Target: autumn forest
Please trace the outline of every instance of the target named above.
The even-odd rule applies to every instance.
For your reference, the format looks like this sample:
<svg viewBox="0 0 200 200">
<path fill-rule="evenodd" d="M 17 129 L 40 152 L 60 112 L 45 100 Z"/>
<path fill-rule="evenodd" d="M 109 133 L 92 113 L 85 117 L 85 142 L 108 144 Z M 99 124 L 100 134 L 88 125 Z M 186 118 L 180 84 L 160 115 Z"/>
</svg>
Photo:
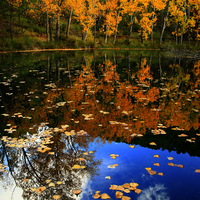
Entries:
<svg viewBox="0 0 200 200">
<path fill-rule="evenodd" d="M 75 41 L 79 38 L 84 42 L 79 45 L 79 47 L 87 41 L 86 46 L 93 47 L 97 45 L 107 44 L 109 39 L 111 45 L 115 45 L 122 37 L 123 41 L 121 43 L 128 46 L 136 40 L 142 44 L 148 41 L 151 46 L 154 44 L 154 40 L 156 40 L 156 46 L 161 48 L 165 41 L 171 42 L 175 45 L 181 45 L 184 43 L 190 46 L 197 46 L 200 39 L 200 0 L 135 0 L 11 0 L 2 0 L 0 4 L 1 8 L 0 17 L 2 23 L 1 38 L 19 38 L 27 35 L 32 37 L 43 38 L 46 42 L 55 41 L 62 41 L 69 44 L 66 46 L 73 48 Z M 27 29 L 32 33 L 27 33 Z M 38 33 L 33 36 L 33 32 Z"/>
</svg>

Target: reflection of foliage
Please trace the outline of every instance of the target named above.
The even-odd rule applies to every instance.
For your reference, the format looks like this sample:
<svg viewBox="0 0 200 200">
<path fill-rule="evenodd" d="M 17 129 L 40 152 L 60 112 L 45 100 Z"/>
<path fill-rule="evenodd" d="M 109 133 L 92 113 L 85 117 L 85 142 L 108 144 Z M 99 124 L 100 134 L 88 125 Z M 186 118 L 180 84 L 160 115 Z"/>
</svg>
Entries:
<svg viewBox="0 0 200 200">
<path fill-rule="evenodd" d="M 199 62 L 195 63 L 194 68 L 189 70 L 185 73 L 182 67 L 177 65 L 169 65 L 173 72 L 173 76 L 168 77 L 167 72 L 158 80 L 149 66 L 146 59 L 141 60 L 132 74 L 129 69 L 123 73 L 123 77 L 127 77 L 125 73 L 129 73 L 130 80 L 123 80 L 119 73 L 120 69 L 109 60 L 107 59 L 103 65 L 99 64 L 95 72 L 92 67 L 92 59 L 85 59 L 85 63 L 80 70 L 75 70 L 76 76 L 71 68 L 63 69 L 63 75 L 58 64 L 55 71 L 60 75 L 56 80 L 62 80 L 55 82 L 49 81 L 48 83 L 43 79 L 44 68 L 41 72 L 37 70 L 33 75 L 33 80 L 37 79 L 37 82 L 29 87 L 22 83 L 21 90 L 17 90 L 14 95 L 9 97 L 10 101 L 5 103 L 5 108 L 8 116 L 0 116 L 4 121 L 4 125 L 9 124 L 9 129 L 1 126 L 2 132 L 5 130 L 7 136 L 12 133 L 14 137 L 22 137 L 26 135 L 27 131 L 31 134 L 37 132 L 37 125 L 44 121 L 50 127 L 62 127 L 67 124 L 69 129 L 78 132 L 82 130 L 86 131 L 88 135 L 79 137 L 70 135 L 66 135 L 67 128 L 51 128 L 54 143 L 47 145 L 54 154 L 48 154 L 48 151 L 41 153 L 37 152 L 33 146 L 27 147 L 23 147 L 22 151 L 15 151 L 9 147 L 2 146 L 2 161 L 7 154 L 8 156 L 10 169 L 20 169 L 15 163 L 21 163 L 20 171 L 13 175 L 19 186 L 23 187 L 24 193 L 24 198 L 32 197 L 36 198 L 37 193 L 31 192 L 30 188 L 37 188 L 44 185 L 48 188 L 41 193 L 45 196 L 53 196 L 58 191 L 59 194 L 63 194 L 62 198 L 73 198 L 72 189 L 81 188 L 82 178 L 92 177 L 97 172 L 100 161 L 96 161 L 93 154 L 89 154 L 84 161 L 78 161 L 75 159 L 83 157 L 83 153 L 88 150 L 90 142 L 93 142 L 95 137 L 100 136 L 101 140 L 133 142 L 131 135 L 134 133 L 145 135 L 143 139 L 136 137 L 133 143 L 138 143 L 142 146 L 149 146 L 150 141 L 152 140 L 148 133 L 153 129 L 157 129 L 158 125 L 167 128 L 168 135 L 155 139 L 157 146 L 150 148 L 166 148 L 174 151 L 174 146 L 182 151 L 181 147 L 185 141 L 178 140 L 177 146 L 170 141 L 177 141 L 177 134 L 175 140 L 174 133 L 169 130 L 175 126 L 187 131 L 196 132 L 199 127 L 199 71 Z M 45 182 L 48 178 L 55 183 L 61 180 L 63 183 L 52 188 Z M 75 164 L 86 167 L 76 173 L 72 168 Z M 70 86 L 64 82 L 66 79 L 70 79 Z M 20 179 L 25 176 L 29 180 L 25 182 Z M 15 83 L 11 81 L 10 84 L 16 88 Z M 4 84 L 5 89 L 6 93 L 8 88 Z M 48 77 L 51 70 L 48 68 Z M 63 187 L 68 184 L 69 188 Z M 21 154 L 23 159 L 19 160 Z M 66 197 L 64 194 L 71 194 Z M 171 144 L 166 144 L 167 140 Z M 196 137 L 193 133 L 192 137 Z"/>
<path fill-rule="evenodd" d="M 80 139 L 79 136 L 65 136 L 64 132 L 67 128 L 61 128 L 60 130 L 58 129 L 53 130 L 49 129 L 48 132 L 52 133 L 53 137 L 52 144 L 47 145 L 49 146 L 49 150 L 43 153 L 39 153 L 36 146 L 32 145 L 29 147 L 24 147 L 19 151 L 12 152 L 12 156 L 9 157 L 9 160 L 13 161 L 13 157 L 18 159 L 15 159 L 15 163 L 21 164 L 15 167 L 15 172 L 13 172 L 13 177 L 17 185 L 23 188 L 23 195 L 24 199 L 28 199 L 32 198 L 37 199 L 51 197 L 56 194 L 62 194 L 62 199 L 74 199 L 73 189 L 81 189 L 83 185 L 90 178 L 97 173 L 98 167 L 97 167 L 101 162 L 98 160 L 94 160 L 94 154 L 84 155 L 84 152 L 87 150 L 90 139 L 89 137 L 82 136 Z M 40 198 L 34 190 L 44 185 L 47 188 L 40 194 Z M 76 164 L 80 164 L 85 166 L 85 169 L 75 170 L 71 168 Z M 49 186 L 50 183 L 46 180 L 50 180 L 50 182 L 55 184 L 54 188 Z M 8 164 L 10 171 L 12 166 L 10 163 Z M 9 152 L 8 153 L 3 156 L 8 156 Z M 83 161 L 79 159 L 83 157 Z M 51 151 L 53 154 L 48 153 Z M 84 142 L 84 145 L 81 144 Z"/>
</svg>

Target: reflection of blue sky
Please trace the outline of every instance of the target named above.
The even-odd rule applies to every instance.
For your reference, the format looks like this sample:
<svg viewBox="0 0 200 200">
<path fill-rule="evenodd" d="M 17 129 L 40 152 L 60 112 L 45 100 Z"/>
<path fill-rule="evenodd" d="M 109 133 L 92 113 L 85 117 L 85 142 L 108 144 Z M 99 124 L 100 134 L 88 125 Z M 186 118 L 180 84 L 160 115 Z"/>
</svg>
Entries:
<svg viewBox="0 0 200 200">
<path fill-rule="evenodd" d="M 145 189 L 142 191 L 137 199 L 138 200 L 155 200 L 153 199 L 158 200 L 169 200 L 170 198 L 167 193 L 165 188 L 164 185 L 160 184 L 155 184 L 155 186 L 154 187 L 150 186 L 146 189 Z"/>
<path fill-rule="evenodd" d="M 200 168 L 200 158 L 196 157 L 192 157 L 187 154 L 178 154 L 175 152 L 170 152 L 166 150 L 155 150 L 138 146 L 132 149 L 130 148 L 128 144 L 111 142 L 98 147 L 95 153 L 95 159 L 102 159 L 102 163 L 100 167 L 100 171 L 98 176 L 94 176 L 92 180 L 88 182 L 87 186 L 84 187 L 90 189 L 93 195 L 96 190 L 101 190 L 102 194 L 104 192 L 109 194 L 115 200 L 115 192 L 108 189 L 111 184 L 121 185 L 125 183 L 129 183 L 133 181 L 139 184 L 138 188 L 142 190 L 142 191 L 139 195 L 133 192 L 125 195 L 134 199 L 143 200 L 147 199 L 174 200 L 180 199 L 183 200 L 187 200 L 189 199 L 198 200 L 200 196 L 199 184 L 200 182 L 200 175 L 194 172 L 196 168 Z M 163 172 L 164 176 L 155 175 L 153 176 L 146 171 L 145 167 L 150 167 L 158 172 Z M 184 168 L 172 167 L 167 164 L 172 161 L 174 164 L 182 164 Z M 106 167 L 110 164 L 116 164 L 114 163 L 120 164 L 114 169 L 110 169 Z M 110 154 L 119 154 L 119 157 L 114 160 L 110 158 Z M 92 199 L 92 195 L 88 193 L 87 198 L 83 194 L 83 199 Z M 156 162 L 160 163 L 160 167 L 154 166 Z M 160 157 L 158 158 L 152 157 L 157 153 Z M 107 176 L 111 176 L 111 180 L 104 179 Z M 171 161 L 166 158 L 172 157 L 175 159 Z M 95 150 L 95 146 L 91 145 L 91 150 Z"/>
</svg>

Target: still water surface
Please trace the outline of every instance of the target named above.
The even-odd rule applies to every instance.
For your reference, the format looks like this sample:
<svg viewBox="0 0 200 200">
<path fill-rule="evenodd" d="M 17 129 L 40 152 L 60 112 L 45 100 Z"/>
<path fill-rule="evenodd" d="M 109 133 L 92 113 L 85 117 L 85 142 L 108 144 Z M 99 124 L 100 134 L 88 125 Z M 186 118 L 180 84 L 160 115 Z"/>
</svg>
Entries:
<svg viewBox="0 0 200 200">
<path fill-rule="evenodd" d="M 0 55 L 0 66 L 0 131 L 1 135 L 0 154 L 0 199 L 4 200 L 9 199 L 86 199 L 103 198 L 107 194 L 112 200 L 116 198 L 146 200 L 156 199 L 167 200 L 177 200 L 200 199 L 199 185 L 200 181 L 200 155 L 199 110 L 200 60 L 196 60 L 176 57 L 167 57 L 165 53 L 152 51 L 124 51 L 102 51 L 100 52 L 74 52 Z M 121 192 L 123 196 L 116 196 L 117 191 Z M 79 194 L 73 194 L 78 190 Z"/>
</svg>

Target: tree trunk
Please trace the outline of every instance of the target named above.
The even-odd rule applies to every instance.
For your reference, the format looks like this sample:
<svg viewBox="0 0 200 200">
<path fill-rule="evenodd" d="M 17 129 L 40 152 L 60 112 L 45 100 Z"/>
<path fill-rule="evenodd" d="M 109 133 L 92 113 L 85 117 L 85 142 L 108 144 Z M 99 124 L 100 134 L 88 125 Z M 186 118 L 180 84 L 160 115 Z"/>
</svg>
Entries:
<svg viewBox="0 0 200 200">
<path fill-rule="evenodd" d="M 97 24 L 95 19 L 94 32 L 94 43 L 96 47 L 96 28 Z M 95 14 L 95 18 L 96 20 L 96 16 Z"/>
<path fill-rule="evenodd" d="M 116 40 L 117 36 L 118 28 L 119 23 L 116 24 L 116 29 L 113 42 L 113 45 L 115 45 Z M 120 10 L 119 8 L 118 13 L 116 18 L 116 22 L 118 19 L 120 14 Z"/>
<path fill-rule="evenodd" d="M 69 33 L 71 22 L 73 11 L 72 7 L 70 13 L 68 20 L 67 32 L 67 36 L 69 36 Z"/>
<path fill-rule="evenodd" d="M 49 29 L 50 41 L 52 41 L 52 18 L 49 18 Z"/>
<path fill-rule="evenodd" d="M 141 42 L 143 45 L 143 29 L 141 27 Z"/>
<path fill-rule="evenodd" d="M 13 11 L 13 7 L 11 5 L 10 10 L 10 34 L 11 40 L 13 40 L 13 36 L 12 25 Z"/>
<path fill-rule="evenodd" d="M 25 12 L 24 10 L 23 15 L 22 23 L 21 32 L 23 33 L 24 24 Z"/>
<path fill-rule="evenodd" d="M 131 23 L 129 35 L 129 44 L 131 40 L 131 37 L 133 25 L 135 19 L 136 11 L 133 16 L 132 14 L 131 17 Z"/>
<path fill-rule="evenodd" d="M 105 25 L 106 32 L 105 37 L 105 42 L 107 45 L 107 25 Z"/>
<path fill-rule="evenodd" d="M 48 20 L 49 20 L 48 14 L 48 10 L 47 8 L 46 15 L 46 34 L 47 42 L 49 42 L 49 24 Z"/>
<path fill-rule="evenodd" d="M 41 33 L 40 33 L 42 36 L 42 19 L 40 23 L 40 27 Z"/>
<path fill-rule="evenodd" d="M 190 19 L 190 15 L 191 5 L 189 3 L 188 10 L 188 19 Z M 190 29 L 188 29 L 188 45 L 190 45 Z"/>
<path fill-rule="evenodd" d="M 165 18 L 164 18 L 162 30 L 160 38 L 160 46 L 162 44 L 162 40 L 165 29 L 167 25 L 167 20 L 169 13 L 169 8 L 168 10 L 169 4 L 167 8 L 167 13 Z"/>
<path fill-rule="evenodd" d="M 153 45 L 153 26 L 154 14 L 152 17 L 152 23 L 151 30 L 152 28 L 151 35 L 151 45 Z M 155 12 L 155 7 L 154 5 L 153 11 Z"/>
<path fill-rule="evenodd" d="M 60 33 L 60 15 L 57 16 L 56 29 L 56 40 L 59 41 Z"/>
</svg>

